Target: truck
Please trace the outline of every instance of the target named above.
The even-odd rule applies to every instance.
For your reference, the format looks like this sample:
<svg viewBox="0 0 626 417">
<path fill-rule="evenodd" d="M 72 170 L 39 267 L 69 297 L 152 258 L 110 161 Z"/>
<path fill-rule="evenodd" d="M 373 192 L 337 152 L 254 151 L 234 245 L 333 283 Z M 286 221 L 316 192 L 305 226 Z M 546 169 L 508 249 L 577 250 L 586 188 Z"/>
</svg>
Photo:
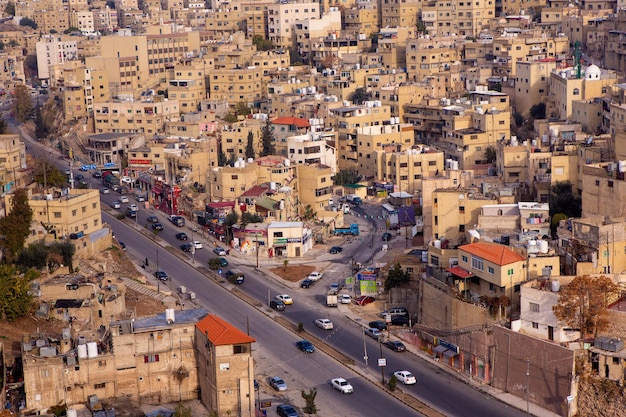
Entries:
<svg viewBox="0 0 626 417">
<path fill-rule="evenodd" d="M 329 290 L 326 295 L 326 305 L 329 307 L 337 307 L 338 303 L 338 298 L 337 291 L 333 290 Z"/>
<path fill-rule="evenodd" d="M 102 174 L 102 184 L 107 187 L 110 188 L 114 188 L 112 187 L 116 185 L 120 186 L 120 181 L 119 179 L 113 172 L 109 171 L 104 171 Z"/>
<path fill-rule="evenodd" d="M 184 217 L 175 215 L 171 215 L 169 218 L 170 221 L 175 225 L 179 227 L 181 227 L 185 226 L 185 221 Z"/>
<path fill-rule="evenodd" d="M 340 228 L 336 228 L 331 232 L 336 236 L 345 235 L 349 235 L 358 236 L 359 234 L 359 225 L 355 223 L 354 223 L 347 227 Z"/>
<path fill-rule="evenodd" d="M 346 201 L 347 201 L 355 205 L 361 205 L 363 201 L 362 200 L 361 198 L 354 194 L 350 194 L 346 196 Z"/>
</svg>

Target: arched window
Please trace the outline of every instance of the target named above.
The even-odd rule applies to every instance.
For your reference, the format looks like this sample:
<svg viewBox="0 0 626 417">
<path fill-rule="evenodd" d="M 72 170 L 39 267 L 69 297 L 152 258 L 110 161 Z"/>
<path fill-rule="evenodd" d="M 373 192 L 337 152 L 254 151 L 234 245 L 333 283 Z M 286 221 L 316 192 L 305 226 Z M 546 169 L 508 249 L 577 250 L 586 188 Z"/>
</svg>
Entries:
<svg viewBox="0 0 626 417">
<path fill-rule="evenodd" d="M 580 90 L 578 88 L 574 88 L 573 91 L 573 95 L 578 95 L 580 94 Z"/>
</svg>

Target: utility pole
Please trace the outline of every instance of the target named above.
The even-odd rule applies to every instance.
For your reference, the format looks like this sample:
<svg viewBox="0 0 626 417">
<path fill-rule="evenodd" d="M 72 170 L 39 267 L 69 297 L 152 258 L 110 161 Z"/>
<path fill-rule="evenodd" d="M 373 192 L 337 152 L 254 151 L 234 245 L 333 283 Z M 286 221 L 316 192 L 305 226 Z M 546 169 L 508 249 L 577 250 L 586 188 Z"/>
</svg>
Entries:
<svg viewBox="0 0 626 417">
<path fill-rule="evenodd" d="M 256 253 L 256 267 L 258 270 L 259 266 L 259 245 L 258 236 L 258 232 L 255 232 Z"/>
<path fill-rule="evenodd" d="M 159 259 L 158 255 L 159 253 L 157 248 L 156 253 L 156 268 L 157 274 L 155 275 L 158 275 L 159 267 Z M 160 293 L 160 277 L 157 276 L 157 292 Z"/>
<path fill-rule="evenodd" d="M 378 342 L 380 351 L 380 361 L 379 365 L 381 369 L 381 378 L 383 386 L 385 384 L 385 380 L 384 371 L 385 366 L 383 365 L 384 361 L 382 350 L 382 345 L 381 340 L 382 334 L 379 334 L 378 338 Z"/>
<path fill-rule="evenodd" d="M 526 359 L 527 368 L 526 373 L 526 385 L 525 389 L 526 393 L 526 412 L 527 416 L 530 416 L 529 409 L 529 394 L 530 396 L 529 389 L 529 385 L 530 365 L 530 359 Z"/>
</svg>

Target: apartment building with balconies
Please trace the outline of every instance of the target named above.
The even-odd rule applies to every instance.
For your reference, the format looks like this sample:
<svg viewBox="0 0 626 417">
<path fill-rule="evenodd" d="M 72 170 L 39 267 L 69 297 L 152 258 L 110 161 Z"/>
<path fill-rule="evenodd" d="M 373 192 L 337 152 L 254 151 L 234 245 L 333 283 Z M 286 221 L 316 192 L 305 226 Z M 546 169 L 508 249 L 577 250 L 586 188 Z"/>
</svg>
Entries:
<svg viewBox="0 0 626 417">
<path fill-rule="evenodd" d="M 226 100 L 232 109 L 238 103 L 243 102 L 249 105 L 258 103 L 265 98 L 265 87 L 266 81 L 263 75 L 263 69 L 258 67 L 251 66 L 243 68 L 222 68 L 218 71 L 212 72 L 209 77 L 209 97 L 213 100 Z"/>
<path fill-rule="evenodd" d="M 100 103 L 94 103 L 94 120 L 96 133 L 104 133 L 108 132 L 115 133 L 143 133 L 149 136 L 164 132 L 164 126 L 167 121 L 177 119 L 180 113 L 179 108 L 179 104 L 177 100 L 170 100 L 166 101 L 160 96 L 155 96 L 151 99 L 140 101 L 111 101 Z"/>
<path fill-rule="evenodd" d="M 381 4 L 380 5 L 380 22 L 379 27 L 382 28 L 388 27 L 392 28 L 397 27 L 416 27 L 418 23 L 419 14 L 423 6 L 423 0 L 411 0 L 407 1 L 401 0 L 390 0 Z"/>
<path fill-rule="evenodd" d="M 452 36 L 459 35 L 476 37 L 483 28 L 489 27 L 490 22 L 495 18 L 495 0 L 465 1 L 459 1 L 449 2 L 434 0 L 436 1 L 425 1 L 421 9 L 422 16 L 422 20 L 431 35 L 442 36 Z"/>
<path fill-rule="evenodd" d="M 321 15 L 319 3 L 311 2 L 300 2 L 288 3 L 280 2 L 267 5 L 267 29 L 268 39 L 278 46 L 286 48 L 294 46 L 296 41 L 294 29 L 294 25 L 297 20 L 314 19 L 319 19 Z"/>
<path fill-rule="evenodd" d="M 526 118 L 529 114 L 530 108 L 534 105 L 541 102 L 548 92 L 550 75 L 557 66 L 556 59 L 543 59 L 538 61 L 519 61 L 515 63 L 516 68 L 515 83 L 515 93 L 513 97 L 513 104 L 515 111 L 521 114 Z"/>
<path fill-rule="evenodd" d="M 297 165 L 306 164 L 320 164 L 329 167 L 333 174 L 337 173 L 337 165 L 336 150 L 334 146 L 335 140 L 334 132 L 321 132 L 317 131 L 299 135 L 295 135 L 287 138 L 287 155 L 291 162 Z"/>
<path fill-rule="evenodd" d="M 426 77 L 442 75 L 442 73 L 454 71 L 459 72 L 458 63 L 462 57 L 464 37 L 447 36 L 442 39 L 436 38 L 420 38 L 407 40 L 406 47 L 406 65 L 409 79 L 416 81 L 421 81 Z"/>
<path fill-rule="evenodd" d="M 350 7 L 342 7 L 341 9 L 343 26 L 346 33 L 355 36 L 362 33 L 368 37 L 373 33 L 377 33 L 379 27 L 378 23 L 380 18 L 380 10 L 376 1 L 368 0 L 358 0 L 356 4 Z"/>
<path fill-rule="evenodd" d="M 65 35 L 51 35 L 43 37 L 41 41 L 37 42 L 36 47 L 38 78 L 47 81 L 50 77 L 49 69 L 50 65 L 62 64 L 67 61 L 78 60 L 77 49 L 77 42 L 75 39 Z"/>
</svg>

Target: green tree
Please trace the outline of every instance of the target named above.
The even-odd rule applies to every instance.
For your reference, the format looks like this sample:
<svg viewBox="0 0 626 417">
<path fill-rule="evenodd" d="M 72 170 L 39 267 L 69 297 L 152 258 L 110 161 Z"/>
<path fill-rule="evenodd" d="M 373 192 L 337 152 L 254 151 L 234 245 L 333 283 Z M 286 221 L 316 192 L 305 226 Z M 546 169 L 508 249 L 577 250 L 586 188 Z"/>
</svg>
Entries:
<svg viewBox="0 0 626 417">
<path fill-rule="evenodd" d="M 546 107 L 545 103 L 538 103 L 530 107 L 530 114 L 533 119 L 545 119 L 546 117 Z"/>
<path fill-rule="evenodd" d="M 179 402 L 176 407 L 175 411 L 174 412 L 174 417 L 190 417 L 192 416 L 191 407 L 187 406 L 186 406 L 181 402 Z"/>
<path fill-rule="evenodd" d="M 273 127 L 268 117 L 264 126 L 262 127 L 261 132 L 262 152 L 261 150 L 260 156 L 264 156 L 271 155 L 275 154 L 275 146 L 274 148 L 275 137 L 273 131 Z"/>
<path fill-rule="evenodd" d="M 263 219 L 257 214 L 256 213 L 252 214 L 248 212 L 244 212 L 241 216 L 240 223 L 242 227 L 244 227 L 249 224 L 252 223 L 262 223 Z"/>
<path fill-rule="evenodd" d="M 27 55 L 24 61 L 24 65 L 25 75 L 28 77 L 33 78 L 37 76 L 38 67 L 36 55 Z"/>
<path fill-rule="evenodd" d="M 5 7 L 4 12 L 9 15 L 14 16 L 15 16 L 15 4 L 16 3 L 9 1 Z"/>
<path fill-rule="evenodd" d="M 33 106 L 31 97 L 30 93 L 25 85 L 17 85 L 14 90 L 15 94 L 13 106 L 13 111 L 17 120 L 22 123 L 27 122 L 33 114 Z"/>
<path fill-rule="evenodd" d="M 303 214 L 302 217 L 303 220 L 308 221 L 314 220 L 317 216 L 317 212 L 313 209 L 311 205 L 307 205 Z"/>
<path fill-rule="evenodd" d="M 398 381 L 397 377 L 394 375 L 393 374 L 388 382 L 388 386 L 390 391 L 395 391 L 397 387 Z"/>
<path fill-rule="evenodd" d="M 233 113 L 230 112 L 225 115 L 224 115 L 222 119 L 226 122 L 229 123 L 233 123 L 237 122 L 237 115 L 234 113 Z"/>
<path fill-rule="evenodd" d="M 219 147 L 218 158 L 218 166 L 224 166 L 226 165 L 228 160 L 226 155 L 223 150 L 221 143 L 220 143 Z"/>
<path fill-rule="evenodd" d="M 217 270 L 221 268 L 221 262 L 219 258 L 212 258 L 208 260 L 209 269 L 212 270 Z"/>
<path fill-rule="evenodd" d="M 520 128 L 521 127 L 523 126 L 524 122 L 524 118 L 522 114 L 518 112 L 515 112 L 513 115 L 514 120 L 516 127 Z"/>
<path fill-rule="evenodd" d="M 45 157 L 35 159 L 33 165 L 33 180 L 37 183 L 45 188 L 49 186 L 58 187 L 64 186 L 67 182 L 67 177 L 64 173 L 60 171 L 52 161 Z"/>
<path fill-rule="evenodd" d="M 400 263 L 396 263 L 393 267 L 389 269 L 388 274 L 387 280 L 385 282 L 385 290 L 388 290 L 392 288 L 400 286 L 409 282 L 410 280 L 410 274 L 402 269 Z"/>
<path fill-rule="evenodd" d="M 53 414 L 55 417 L 66 416 L 67 411 L 67 407 L 65 403 L 60 403 L 54 406 L 53 406 L 48 409 L 48 412 Z"/>
<path fill-rule="evenodd" d="M 552 236 L 555 238 L 557 237 L 557 233 L 556 232 L 558 228 L 561 221 L 569 218 L 563 213 L 557 213 L 551 216 L 551 223 L 550 227 Z"/>
<path fill-rule="evenodd" d="M 317 394 L 317 388 L 313 388 L 306 392 L 305 390 L 301 390 L 301 396 L 305 401 L 305 405 L 301 410 L 306 414 L 312 415 L 317 413 L 317 409 L 315 401 Z"/>
<path fill-rule="evenodd" d="M 14 265 L 0 265 L 0 319 L 12 321 L 27 314 L 30 309 L 32 302 L 32 297 L 29 293 L 31 281 L 40 275 L 34 270 L 29 270 L 22 274 L 19 273 Z"/>
<path fill-rule="evenodd" d="M 335 175 L 333 180 L 335 185 L 345 185 L 354 184 L 359 181 L 359 176 L 356 171 L 350 170 L 344 170 L 346 169 L 340 171 Z"/>
<path fill-rule="evenodd" d="M 568 284 L 561 287 L 558 302 L 553 308 L 554 315 L 569 327 L 579 330 L 583 339 L 589 335 L 596 337 L 598 333 L 607 329 L 609 325 L 607 311 L 609 302 L 619 298 L 619 286 L 606 276 L 594 277 L 586 275 L 576 277 Z"/>
<path fill-rule="evenodd" d="M 240 101 L 235 106 L 235 113 L 238 117 L 240 115 L 245 116 L 250 115 L 252 112 L 251 108 L 250 108 L 246 102 Z"/>
<path fill-rule="evenodd" d="M 22 18 L 21 19 L 19 25 L 22 26 L 26 26 L 30 27 L 34 29 L 37 29 L 37 25 L 35 21 L 29 18 L 24 17 Z"/>
<path fill-rule="evenodd" d="M 255 35 L 252 41 L 255 46 L 256 46 L 258 51 L 265 51 L 274 49 L 275 47 L 272 41 L 268 40 L 264 36 L 260 35 Z"/>
<path fill-rule="evenodd" d="M 69 34 L 75 32 L 81 32 L 79 28 L 71 26 L 62 33 L 67 34 Z"/>
<path fill-rule="evenodd" d="M 40 140 L 46 138 L 50 132 L 48 127 L 43 118 L 42 114 L 41 107 L 36 107 L 34 110 L 34 114 L 35 134 L 36 138 Z"/>
<path fill-rule="evenodd" d="M 0 245 L 5 263 L 12 263 L 19 255 L 24 246 L 25 239 L 30 233 L 30 228 L 33 214 L 28 202 L 28 196 L 25 189 L 17 189 L 14 193 L 10 212 L 0 219 L 0 235 L 3 237 L 0 240 Z"/>
<path fill-rule="evenodd" d="M 247 137 L 247 143 L 245 151 L 245 157 L 248 158 L 255 158 L 254 145 L 254 136 L 252 132 L 253 131 L 249 131 Z"/>
<path fill-rule="evenodd" d="M 229 213 L 224 220 L 223 224 L 225 231 L 227 239 L 229 240 L 230 236 L 232 236 L 232 227 L 239 222 L 239 217 L 238 213 L 234 212 Z"/>
<path fill-rule="evenodd" d="M 489 164 L 495 163 L 497 155 L 496 154 L 496 150 L 494 146 L 489 146 L 485 149 L 484 153 L 484 157 L 485 161 Z"/>
<path fill-rule="evenodd" d="M 287 49 L 288 49 L 290 56 L 290 65 L 293 66 L 300 66 L 304 64 L 304 59 L 297 48 L 288 47 Z"/>
<path fill-rule="evenodd" d="M 359 87 L 351 94 L 349 99 L 354 103 L 360 105 L 367 101 L 371 99 L 372 96 L 371 93 L 366 91 L 364 87 Z"/>
<path fill-rule="evenodd" d="M 419 20 L 417 24 L 417 31 L 424 34 L 428 34 L 429 32 L 427 28 L 425 23 L 421 20 Z"/>
<path fill-rule="evenodd" d="M 0 119 L 0 134 L 3 134 L 7 133 L 8 128 L 8 124 L 6 120 L 2 119 Z"/>
<path fill-rule="evenodd" d="M 582 202 L 580 197 L 574 195 L 572 184 L 568 181 L 563 182 L 558 182 L 551 187 L 550 202 L 549 200 L 550 215 L 552 216 L 558 213 L 562 213 L 569 217 L 573 217 L 577 218 L 581 216 L 582 212 Z"/>
</svg>

